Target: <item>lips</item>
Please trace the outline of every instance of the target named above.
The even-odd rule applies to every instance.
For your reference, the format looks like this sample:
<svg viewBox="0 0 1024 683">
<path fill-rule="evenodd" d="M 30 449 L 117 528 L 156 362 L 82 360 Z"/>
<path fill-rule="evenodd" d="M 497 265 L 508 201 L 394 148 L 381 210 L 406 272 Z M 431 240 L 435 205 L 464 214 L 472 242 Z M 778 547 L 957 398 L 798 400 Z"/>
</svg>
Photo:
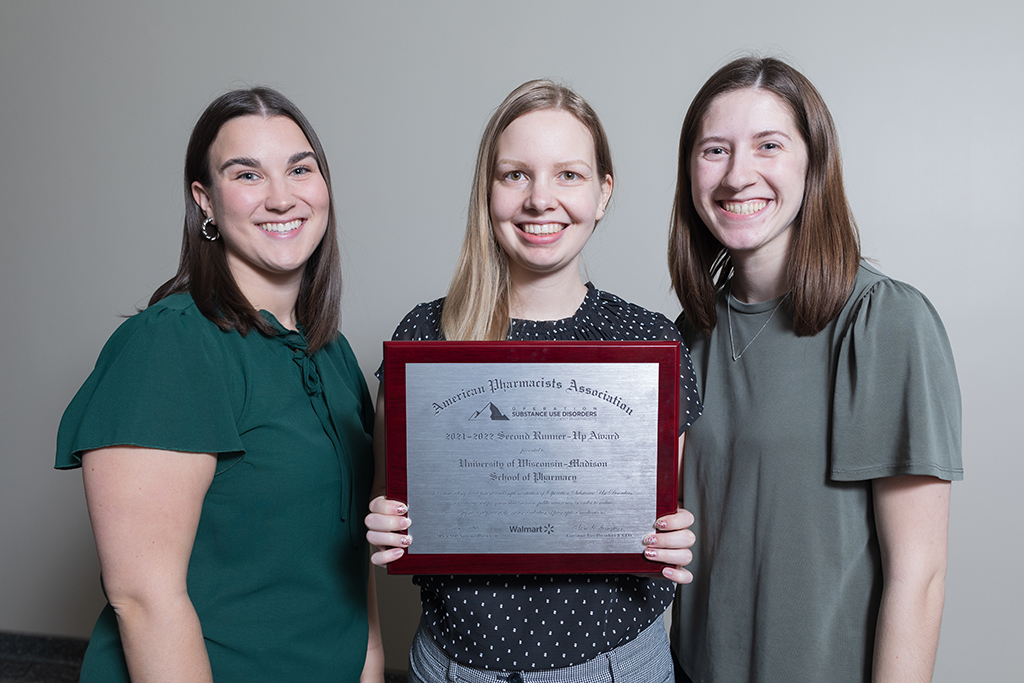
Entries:
<svg viewBox="0 0 1024 683">
<path fill-rule="evenodd" d="M 718 203 L 726 212 L 739 215 L 748 215 L 756 213 L 766 207 L 769 202 L 765 200 L 757 199 L 758 200 L 730 201 L 723 201 Z"/>
<path fill-rule="evenodd" d="M 548 235 L 553 234 L 565 229 L 566 225 L 561 223 L 545 223 L 541 224 L 529 223 L 516 224 L 518 228 L 524 232 L 534 235 Z"/>
<path fill-rule="evenodd" d="M 299 228 L 303 223 L 303 219 L 296 219 L 291 221 L 282 223 L 278 222 L 271 222 L 258 224 L 259 228 L 267 232 L 279 234 L 290 232 Z"/>
</svg>

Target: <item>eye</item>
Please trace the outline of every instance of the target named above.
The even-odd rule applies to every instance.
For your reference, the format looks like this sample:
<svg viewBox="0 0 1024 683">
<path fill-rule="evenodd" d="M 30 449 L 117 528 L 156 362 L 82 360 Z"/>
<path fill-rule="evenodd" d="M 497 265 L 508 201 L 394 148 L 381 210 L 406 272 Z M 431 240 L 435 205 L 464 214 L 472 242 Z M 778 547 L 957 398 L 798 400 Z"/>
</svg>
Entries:
<svg viewBox="0 0 1024 683">
<path fill-rule="evenodd" d="M 525 176 L 523 172 L 517 170 L 508 172 L 503 176 L 504 179 L 516 182 L 523 180 Z"/>
<path fill-rule="evenodd" d="M 774 151 L 782 148 L 779 144 L 772 142 L 767 142 L 762 145 L 762 149 L 769 151 Z"/>
<path fill-rule="evenodd" d="M 250 171 L 243 171 L 236 176 L 238 179 L 246 181 L 253 181 L 258 179 L 258 175 L 254 172 Z"/>
<path fill-rule="evenodd" d="M 726 155 L 727 153 L 726 149 L 722 147 L 709 147 L 702 152 L 701 156 L 706 157 L 704 158 L 712 159 Z"/>
<path fill-rule="evenodd" d="M 573 171 L 566 170 L 561 174 L 563 179 L 569 181 L 573 181 L 581 179 L 581 175 Z"/>
<path fill-rule="evenodd" d="M 312 169 L 306 166 L 301 166 L 293 169 L 291 172 L 292 175 L 300 176 L 307 175 L 313 172 Z"/>
</svg>

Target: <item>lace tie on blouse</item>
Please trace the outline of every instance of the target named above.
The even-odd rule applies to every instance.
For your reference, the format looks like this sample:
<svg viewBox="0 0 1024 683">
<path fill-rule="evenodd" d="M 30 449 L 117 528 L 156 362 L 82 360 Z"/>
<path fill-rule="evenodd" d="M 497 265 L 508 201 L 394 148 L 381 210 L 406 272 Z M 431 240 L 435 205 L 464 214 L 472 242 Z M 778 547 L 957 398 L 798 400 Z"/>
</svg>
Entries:
<svg viewBox="0 0 1024 683">
<path fill-rule="evenodd" d="M 320 395 L 322 391 L 321 380 L 315 362 L 306 354 L 305 350 L 299 349 L 293 349 L 293 360 L 300 366 L 305 391 L 311 397 L 315 397 Z"/>
<path fill-rule="evenodd" d="M 277 336 L 293 353 L 293 360 L 300 370 L 304 388 L 311 401 L 312 406 L 325 432 L 333 444 L 342 474 L 340 517 L 342 521 L 356 518 L 359 512 L 351 508 L 355 505 L 354 474 L 352 464 L 346 455 L 347 451 L 341 442 L 328 410 L 316 361 L 308 353 L 307 343 L 301 331 L 288 330 Z M 363 541 L 363 537 L 355 531 L 357 525 L 351 525 L 349 531 L 351 545 L 357 548 Z"/>
</svg>

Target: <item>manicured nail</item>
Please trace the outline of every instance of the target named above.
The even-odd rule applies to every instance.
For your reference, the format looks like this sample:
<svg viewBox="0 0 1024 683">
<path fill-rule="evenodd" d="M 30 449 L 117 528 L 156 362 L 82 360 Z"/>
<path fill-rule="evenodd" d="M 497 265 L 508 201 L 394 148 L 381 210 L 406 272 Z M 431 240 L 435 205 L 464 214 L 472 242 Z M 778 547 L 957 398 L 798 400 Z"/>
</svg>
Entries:
<svg viewBox="0 0 1024 683">
<path fill-rule="evenodd" d="M 400 540 L 401 545 L 404 546 L 408 546 L 411 544 L 412 540 L 411 536 L 406 535 L 408 536 L 403 536 Z"/>
<path fill-rule="evenodd" d="M 667 529 L 668 526 L 667 521 L 663 520 L 658 520 L 655 525 L 659 530 L 663 530 Z"/>
<path fill-rule="evenodd" d="M 651 534 L 646 536 L 643 540 L 643 544 L 648 546 L 656 544 L 656 538 L 654 534 Z"/>
<path fill-rule="evenodd" d="M 644 552 L 645 557 L 649 559 L 655 559 L 658 553 L 656 549 L 651 548 L 647 548 Z"/>
<path fill-rule="evenodd" d="M 408 506 L 405 504 L 399 504 L 396 509 L 396 514 L 401 515 L 405 515 L 408 511 Z"/>
</svg>

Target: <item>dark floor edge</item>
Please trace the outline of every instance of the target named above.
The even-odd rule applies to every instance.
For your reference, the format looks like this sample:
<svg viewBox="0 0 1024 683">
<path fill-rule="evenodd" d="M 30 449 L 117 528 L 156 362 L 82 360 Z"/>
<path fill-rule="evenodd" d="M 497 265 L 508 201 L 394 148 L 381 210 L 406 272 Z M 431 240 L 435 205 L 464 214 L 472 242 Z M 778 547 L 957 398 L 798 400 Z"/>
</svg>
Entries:
<svg viewBox="0 0 1024 683">
<path fill-rule="evenodd" d="M 71 637 L 4 632 L 0 631 L 0 659 L 32 663 L 65 664 L 79 665 L 89 642 L 84 639 Z"/>
<path fill-rule="evenodd" d="M 80 638 L 39 634 L 29 634 L 0 631 L 0 683 L 60 683 L 77 680 L 79 668 L 89 640 Z M 405 671 L 385 670 L 385 683 L 408 683 Z"/>
</svg>

